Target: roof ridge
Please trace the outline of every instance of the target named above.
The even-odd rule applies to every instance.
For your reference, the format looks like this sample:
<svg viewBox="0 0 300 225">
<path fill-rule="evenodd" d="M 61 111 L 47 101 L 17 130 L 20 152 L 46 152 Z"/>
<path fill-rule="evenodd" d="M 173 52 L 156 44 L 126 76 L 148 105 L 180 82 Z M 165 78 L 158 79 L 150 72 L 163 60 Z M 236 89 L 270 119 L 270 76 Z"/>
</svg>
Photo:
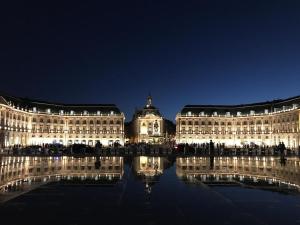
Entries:
<svg viewBox="0 0 300 225">
<path fill-rule="evenodd" d="M 65 106 L 69 107 L 74 106 L 74 107 L 83 106 L 89 107 L 100 106 L 104 106 L 102 107 L 108 106 L 106 107 L 112 106 L 116 106 L 116 104 L 112 103 L 93 103 L 89 104 L 83 103 L 65 103 L 53 102 L 43 101 L 45 100 L 32 99 L 25 97 L 18 97 L 11 95 L 8 94 L 1 91 L 0 90 L 0 95 L 5 101 L 8 105 L 8 102 L 7 98 L 11 98 L 18 101 L 26 103 L 28 102 L 34 104 L 48 105 L 57 106 Z"/>
<path fill-rule="evenodd" d="M 268 105 L 277 103 L 281 103 L 294 100 L 300 99 L 300 95 L 299 95 L 297 96 L 296 96 L 284 99 L 275 99 L 271 101 L 259 102 L 255 103 L 237 104 L 219 105 L 204 105 L 206 104 L 201 105 L 189 104 L 184 106 L 184 108 L 191 108 L 196 107 L 194 108 L 202 107 L 221 108 L 235 108 L 244 107 L 259 106 Z"/>
</svg>

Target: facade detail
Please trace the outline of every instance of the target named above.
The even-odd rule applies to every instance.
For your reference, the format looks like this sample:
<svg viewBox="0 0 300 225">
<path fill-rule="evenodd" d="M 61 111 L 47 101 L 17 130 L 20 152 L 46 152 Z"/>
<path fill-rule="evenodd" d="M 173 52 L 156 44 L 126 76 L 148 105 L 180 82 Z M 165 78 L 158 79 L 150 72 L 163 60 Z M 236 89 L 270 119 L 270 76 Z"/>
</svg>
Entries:
<svg viewBox="0 0 300 225">
<path fill-rule="evenodd" d="M 147 102 L 145 107 L 141 110 L 136 110 L 135 114 L 134 114 L 132 122 L 133 130 L 133 142 L 140 143 L 140 142 L 149 143 L 160 143 L 163 141 L 164 137 L 164 120 L 160 113 L 158 109 L 152 105 L 152 97 L 149 95 L 147 99 Z"/>
<path fill-rule="evenodd" d="M 276 100 L 268 102 L 240 105 L 186 105 L 176 117 L 176 143 L 200 144 L 212 140 L 216 143 L 223 144 L 230 147 L 250 145 L 269 146 L 277 145 L 282 142 L 291 149 L 299 147 L 299 132 L 300 122 L 299 118 L 300 108 L 300 96 L 295 97 L 283 100 Z"/>
<path fill-rule="evenodd" d="M 0 95 L 0 146 L 1 148 L 17 145 L 25 146 L 32 145 L 55 144 L 69 145 L 79 143 L 94 146 L 98 141 L 105 146 L 112 145 L 115 143 L 124 144 L 124 125 L 125 115 L 113 104 L 92 104 L 88 105 L 82 104 L 62 104 L 43 102 L 22 98 L 18 98 L 6 95 Z"/>
</svg>

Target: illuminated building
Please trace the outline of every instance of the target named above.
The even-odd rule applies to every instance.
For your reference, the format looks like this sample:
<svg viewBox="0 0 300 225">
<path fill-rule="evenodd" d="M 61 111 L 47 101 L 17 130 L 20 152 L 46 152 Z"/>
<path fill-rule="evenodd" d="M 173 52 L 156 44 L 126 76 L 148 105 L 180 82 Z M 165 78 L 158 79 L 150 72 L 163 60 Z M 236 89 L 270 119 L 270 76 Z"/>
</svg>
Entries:
<svg viewBox="0 0 300 225">
<path fill-rule="evenodd" d="M 292 98 L 252 104 L 236 105 L 186 105 L 176 117 L 176 143 L 203 143 L 212 140 L 216 143 L 223 143 L 228 146 L 238 146 L 255 144 L 262 146 L 271 146 L 278 145 L 279 142 L 283 142 L 288 148 L 297 148 L 299 145 L 299 110 L 300 96 Z"/>
<path fill-rule="evenodd" d="M 164 120 L 160 113 L 158 109 L 152 105 L 152 97 L 148 95 L 146 106 L 141 110 L 136 110 L 136 111 L 133 117 L 132 123 L 133 135 L 132 140 L 133 138 L 133 142 L 140 143 L 138 142 L 153 143 L 162 143 L 165 137 L 164 134 L 165 134 L 164 129 Z"/>
<path fill-rule="evenodd" d="M 114 104 L 61 104 L 36 101 L 24 98 L 18 98 L 6 95 L 0 95 L 0 147 L 7 147 L 15 145 L 20 145 L 24 146 L 31 145 L 38 145 L 54 143 L 59 143 L 64 145 L 68 145 L 78 143 L 89 145 L 95 145 L 98 141 L 105 146 L 115 143 L 124 144 L 124 115 Z"/>
</svg>

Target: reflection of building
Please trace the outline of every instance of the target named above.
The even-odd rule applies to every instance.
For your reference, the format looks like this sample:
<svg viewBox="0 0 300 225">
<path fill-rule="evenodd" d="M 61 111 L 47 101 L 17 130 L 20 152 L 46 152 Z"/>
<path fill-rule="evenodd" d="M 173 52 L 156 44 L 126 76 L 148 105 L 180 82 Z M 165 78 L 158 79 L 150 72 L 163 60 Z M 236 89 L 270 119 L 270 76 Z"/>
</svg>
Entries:
<svg viewBox="0 0 300 225">
<path fill-rule="evenodd" d="M 147 100 L 147 103 L 145 107 L 141 110 L 137 110 L 134 115 L 133 118 L 132 124 L 133 128 L 133 141 L 136 142 L 157 143 L 161 143 L 164 139 L 165 137 L 164 126 L 164 120 L 160 113 L 158 109 L 152 105 L 152 98 L 150 95 Z"/>
<path fill-rule="evenodd" d="M 142 156 L 134 158 L 134 169 L 138 175 L 141 175 L 146 177 L 150 177 L 162 174 L 164 169 L 164 158 L 162 157 L 155 157 Z"/>
<path fill-rule="evenodd" d="M 92 157 L 79 158 L 71 157 L 2 157 L 0 161 L 0 187 L 6 184 L 17 180 L 30 179 L 41 177 L 45 177 L 48 178 L 54 176 L 79 177 L 83 178 L 102 179 L 112 180 L 113 179 L 121 179 L 124 172 L 123 157 L 98 157 L 100 158 Z"/>
<path fill-rule="evenodd" d="M 207 142 L 212 139 L 215 143 L 224 143 L 229 146 L 249 144 L 266 145 L 271 146 L 276 145 L 280 142 L 284 142 L 287 147 L 294 148 L 299 147 L 299 111 L 300 97 L 295 97 L 284 100 L 277 100 L 270 102 L 252 104 L 228 106 L 208 105 L 186 105 L 176 117 L 176 139 L 177 143 L 200 143 Z"/>
<path fill-rule="evenodd" d="M 207 181 L 212 178 L 215 180 L 231 179 L 236 175 L 239 177 L 240 181 L 247 178 L 252 178 L 254 181 L 258 179 L 265 180 L 270 183 L 278 181 L 295 185 L 300 188 L 300 158 L 288 158 L 283 166 L 279 158 L 267 157 L 216 157 L 212 158 L 208 157 L 180 157 L 176 159 L 176 173 L 179 178 L 183 179 L 192 180 L 196 177 L 203 181 Z"/>
<path fill-rule="evenodd" d="M 133 161 L 134 169 L 135 172 L 138 177 L 142 180 L 145 185 L 146 191 L 149 193 L 151 193 L 152 186 L 159 181 L 159 178 L 168 165 L 168 160 L 164 157 L 155 157 L 142 156 L 138 157 L 135 157 Z"/>
<path fill-rule="evenodd" d="M 94 145 L 98 140 L 104 145 L 112 144 L 115 142 L 124 143 L 124 115 L 114 104 L 98 104 L 82 105 L 60 104 L 37 101 L 21 98 L 17 98 L 5 95 L 0 95 L 0 148 L 15 145 L 39 145 L 47 143 L 60 143 L 66 145 L 77 143 L 81 143 L 89 145 Z"/>
</svg>

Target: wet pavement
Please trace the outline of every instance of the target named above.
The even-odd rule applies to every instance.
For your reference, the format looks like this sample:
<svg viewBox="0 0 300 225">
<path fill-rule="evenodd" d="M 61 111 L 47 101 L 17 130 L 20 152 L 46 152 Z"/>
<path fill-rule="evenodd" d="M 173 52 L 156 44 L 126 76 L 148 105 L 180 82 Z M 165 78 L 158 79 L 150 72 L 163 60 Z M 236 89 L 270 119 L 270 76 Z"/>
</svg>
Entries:
<svg viewBox="0 0 300 225">
<path fill-rule="evenodd" d="M 12 224 L 68 224 L 72 225 L 87 224 L 179 224 L 183 225 L 202 224 L 273 224 L 300 224 L 300 197 L 297 184 L 288 184 L 286 179 L 279 182 L 279 174 L 290 173 L 286 178 L 299 175 L 286 169 L 297 170 L 299 164 L 298 159 L 290 159 L 286 165 L 281 165 L 277 159 L 260 159 L 254 158 L 233 160 L 229 158 L 214 159 L 214 166 L 210 165 L 211 160 L 204 158 L 174 159 L 140 157 L 135 159 L 125 159 L 120 174 L 120 179 L 113 180 L 110 176 L 106 179 L 88 179 L 81 174 L 76 177 L 57 176 L 59 179 L 48 182 L 36 188 L 0 205 L 1 225 Z M 251 175 L 248 180 L 246 172 L 233 173 L 241 163 L 245 163 L 243 171 L 247 171 Z M 250 168 L 257 165 L 255 178 Z M 260 173 L 259 162 L 267 169 Z M 267 174 L 269 170 L 274 175 L 273 179 Z M 216 172 L 221 164 L 222 165 L 218 173 Z M 103 160 L 101 166 L 105 164 Z M 225 166 L 224 162 L 229 162 Z"/>
</svg>

